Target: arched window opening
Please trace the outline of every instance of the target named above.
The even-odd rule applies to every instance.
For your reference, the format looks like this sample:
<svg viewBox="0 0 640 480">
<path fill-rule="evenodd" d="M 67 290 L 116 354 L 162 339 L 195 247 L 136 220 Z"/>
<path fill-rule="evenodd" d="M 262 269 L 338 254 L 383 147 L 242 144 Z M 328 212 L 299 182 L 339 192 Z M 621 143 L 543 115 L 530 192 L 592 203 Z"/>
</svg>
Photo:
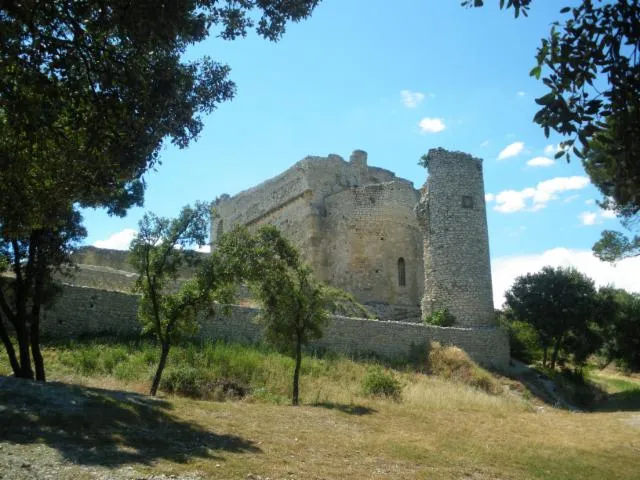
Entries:
<svg viewBox="0 0 640 480">
<path fill-rule="evenodd" d="M 397 262 L 398 268 L 398 282 L 399 286 L 403 287 L 406 286 L 405 264 L 404 258 L 400 257 Z"/>
</svg>

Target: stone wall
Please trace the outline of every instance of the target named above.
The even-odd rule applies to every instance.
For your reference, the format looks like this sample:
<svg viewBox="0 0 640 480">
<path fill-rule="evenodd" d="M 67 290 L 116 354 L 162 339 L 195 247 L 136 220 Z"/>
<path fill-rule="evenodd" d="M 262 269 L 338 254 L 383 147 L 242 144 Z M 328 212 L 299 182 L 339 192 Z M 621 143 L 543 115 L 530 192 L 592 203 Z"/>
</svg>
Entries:
<svg viewBox="0 0 640 480">
<path fill-rule="evenodd" d="M 418 194 L 412 186 L 402 182 L 389 182 L 349 188 L 326 198 L 327 215 L 324 223 L 326 232 L 330 232 L 324 242 L 324 253 L 328 266 L 328 282 L 349 291 L 362 303 L 384 303 L 392 305 L 408 305 L 417 307 L 422 296 L 424 280 L 422 246 L 422 236 L 413 209 L 418 200 Z"/>
<path fill-rule="evenodd" d="M 422 236 L 413 209 L 419 197 L 411 182 L 398 178 L 391 171 L 368 166 L 366 153 L 356 149 L 347 162 L 337 155 L 322 157 L 307 157 L 276 177 L 232 197 L 224 194 L 216 203 L 211 234 L 213 247 L 219 236 L 236 224 L 243 224 L 251 228 L 263 224 L 274 224 L 292 244 L 298 248 L 318 279 L 349 291 L 362 303 L 376 303 L 380 305 L 398 305 L 417 307 L 422 297 L 423 283 Z M 399 263 L 403 263 L 404 281 L 400 281 Z"/>
<path fill-rule="evenodd" d="M 313 344 L 311 348 L 322 349 L 355 355 L 376 355 L 384 358 L 401 360 L 409 357 L 412 351 L 418 351 L 431 341 L 459 346 L 478 362 L 500 368 L 507 365 L 509 358 L 508 338 L 503 330 L 492 327 L 470 328 L 443 328 L 413 323 L 380 321 L 334 316 L 321 340 Z M 129 336 L 140 334 L 140 326 L 136 319 L 138 296 L 117 292 L 110 292 L 88 288 L 65 286 L 64 291 L 54 306 L 43 313 L 42 328 L 43 335 L 55 338 L 85 337 L 106 334 Z M 202 318 L 199 339 L 222 340 L 250 344 L 259 342 L 262 336 L 260 327 L 252 320 L 259 311 L 254 308 L 233 306 L 229 315 L 217 315 L 213 318 Z"/>
<path fill-rule="evenodd" d="M 443 149 L 431 149 L 427 156 L 428 180 L 416 211 L 424 231 L 424 257 L 425 287 L 422 305 L 423 313 L 428 314 L 446 307 L 456 318 L 458 324 L 462 326 L 485 326 L 494 324 L 494 317 L 488 235 L 482 166 L 481 160 L 460 152 L 450 152 Z"/>
</svg>

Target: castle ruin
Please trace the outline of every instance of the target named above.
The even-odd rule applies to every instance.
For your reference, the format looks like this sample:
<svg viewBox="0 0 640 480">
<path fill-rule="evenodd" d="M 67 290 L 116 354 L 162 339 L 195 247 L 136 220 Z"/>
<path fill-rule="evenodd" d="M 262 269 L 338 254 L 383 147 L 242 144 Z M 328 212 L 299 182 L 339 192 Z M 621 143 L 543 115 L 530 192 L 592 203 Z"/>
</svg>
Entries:
<svg viewBox="0 0 640 480">
<path fill-rule="evenodd" d="M 278 176 L 232 197 L 224 195 L 217 200 L 212 218 L 211 240 L 213 248 L 219 236 L 237 223 L 252 227 L 267 223 L 275 225 L 301 252 L 319 279 L 347 290 L 377 314 L 381 321 L 333 315 L 322 339 L 311 345 L 312 349 L 330 350 L 351 355 L 372 355 L 403 361 L 423 351 L 431 341 L 458 346 L 481 364 L 505 367 L 510 359 L 507 333 L 494 324 L 485 201 L 481 161 L 463 153 L 434 149 L 425 158 L 429 180 L 419 192 L 410 182 L 385 169 L 368 166 L 366 152 L 356 150 L 347 162 L 337 155 L 305 158 Z M 85 247 L 74 254 L 77 269 L 54 305 L 44 311 L 42 321 L 43 334 L 52 337 L 88 336 L 106 334 L 125 336 L 140 334 L 136 313 L 139 296 L 130 293 L 135 276 L 126 259 L 126 252 Z M 233 306 L 229 313 L 204 316 L 200 322 L 199 339 L 254 343 L 261 341 L 262 330 L 253 320 L 258 310 L 250 307 Z M 451 328 L 422 324 L 422 316 L 447 308 L 457 321 Z"/>
<path fill-rule="evenodd" d="M 216 200 L 210 237 L 213 249 L 220 235 L 237 224 L 253 227 L 268 223 L 276 226 L 302 253 L 318 279 L 348 291 L 384 319 L 419 321 L 422 313 L 426 315 L 445 308 L 456 317 L 457 325 L 470 327 L 493 325 L 493 307 L 482 161 L 464 153 L 433 149 L 425 156 L 429 177 L 421 192 L 416 190 L 410 181 L 400 178 L 390 171 L 368 165 L 366 152 L 355 150 L 348 162 L 336 155 L 325 157 L 306 157 L 278 176 L 232 197 L 225 195 Z"/>
</svg>

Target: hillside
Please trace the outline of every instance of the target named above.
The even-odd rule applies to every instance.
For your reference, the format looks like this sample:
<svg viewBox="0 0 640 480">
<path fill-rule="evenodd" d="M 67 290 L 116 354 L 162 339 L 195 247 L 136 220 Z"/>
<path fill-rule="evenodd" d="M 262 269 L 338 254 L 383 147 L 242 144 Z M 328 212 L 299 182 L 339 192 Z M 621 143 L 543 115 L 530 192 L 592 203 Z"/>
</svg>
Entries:
<svg viewBox="0 0 640 480">
<path fill-rule="evenodd" d="M 305 357 L 302 384 L 303 406 L 295 408 L 285 404 L 291 364 L 287 358 L 260 352 L 207 350 L 228 374 L 241 375 L 273 387 L 254 388 L 248 397 L 233 401 L 204 401 L 169 395 L 154 399 L 142 394 L 148 387 L 148 374 L 137 370 L 125 375 L 129 367 L 112 367 L 113 374 L 105 370 L 110 349 L 105 347 L 93 365 L 87 352 L 79 355 L 58 346 L 45 349 L 53 378 L 67 383 L 34 384 L 0 376 L 0 461 L 2 478 L 201 479 L 208 478 L 251 479 L 415 478 L 528 479 L 636 478 L 640 463 L 640 413 L 631 411 L 604 413 L 577 413 L 545 406 L 511 381 L 503 384 L 504 391 L 495 395 L 419 373 L 386 370 L 402 384 L 401 401 L 363 395 L 362 378 L 375 366 L 339 358 L 317 359 Z M 176 350 L 175 363 L 190 357 L 199 365 L 195 349 Z"/>
</svg>

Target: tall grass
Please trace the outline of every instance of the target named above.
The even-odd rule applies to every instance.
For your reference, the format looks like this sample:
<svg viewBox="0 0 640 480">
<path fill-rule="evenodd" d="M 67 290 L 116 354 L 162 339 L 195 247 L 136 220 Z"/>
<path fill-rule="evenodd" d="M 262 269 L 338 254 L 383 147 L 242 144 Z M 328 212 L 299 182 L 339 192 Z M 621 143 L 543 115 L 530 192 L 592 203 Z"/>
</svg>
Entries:
<svg viewBox="0 0 640 480">
<path fill-rule="evenodd" d="M 357 361 L 340 355 L 304 356 L 301 371 L 301 397 L 304 404 L 351 404 L 393 400 L 429 409 L 436 408 L 494 409 L 511 408 L 520 401 L 520 408 L 527 408 L 526 403 L 502 394 L 502 388 L 496 379 L 476 365 L 459 349 L 433 344 L 426 364 L 433 375 L 429 376 L 407 369 L 394 370 L 373 360 Z M 264 346 L 246 346 L 219 342 L 198 344 L 188 343 L 172 346 L 161 385 L 161 391 L 196 398 L 220 400 L 230 397 L 246 396 L 247 400 L 280 404 L 289 403 L 294 363 L 292 359 Z M 131 388 L 143 392 L 148 389 L 157 365 L 159 353 L 157 346 L 149 341 L 114 342 L 103 339 L 44 345 L 43 351 L 50 378 L 111 388 Z M 8 363 L 0 356 L 0 369 L 8 367 Z M 10 372 L 0 370 L 0 375 Z M 380 399 L 374 397 L 382 392 Z"/>
</svg>

